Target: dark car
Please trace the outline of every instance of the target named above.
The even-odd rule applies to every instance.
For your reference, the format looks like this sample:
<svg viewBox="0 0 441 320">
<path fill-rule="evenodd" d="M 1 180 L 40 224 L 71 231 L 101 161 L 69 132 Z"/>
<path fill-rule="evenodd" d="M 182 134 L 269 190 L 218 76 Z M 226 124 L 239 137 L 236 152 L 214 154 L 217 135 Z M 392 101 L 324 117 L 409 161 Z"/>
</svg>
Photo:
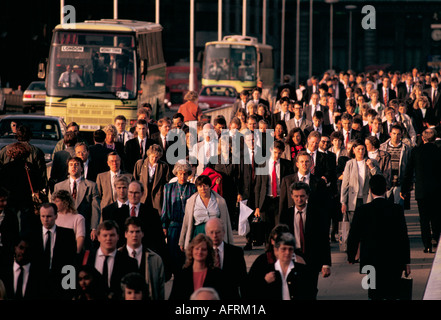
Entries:
<svg viewBox="0 0 441 320">
<path fill-rule="evenodd" d="M 234 104 L 237 98 L 237 92 L 235 88 L 231 86 L 223 85 L 207 85 L 209 86 L 204 86 L 201 90 L 199 94 L 199 107 L 203 110 L 225 106 Z"/>
<path fill-rule="evenodd" d="M 0 148 L 17 141 L 15 135 L 14 131 L 21 125 L 29 126 L 32 132 L 32 137 L 30 141 L 31 144 L 41 149 L 45 154 L 45 159 L 47 163 L 51 161 L 53 151 L 57 142 L 63 138 L 66 131 L 66 125 L 64 121 L 61 117 L 38 115 L 9 115 L 0 119 Z"/>
</svg>

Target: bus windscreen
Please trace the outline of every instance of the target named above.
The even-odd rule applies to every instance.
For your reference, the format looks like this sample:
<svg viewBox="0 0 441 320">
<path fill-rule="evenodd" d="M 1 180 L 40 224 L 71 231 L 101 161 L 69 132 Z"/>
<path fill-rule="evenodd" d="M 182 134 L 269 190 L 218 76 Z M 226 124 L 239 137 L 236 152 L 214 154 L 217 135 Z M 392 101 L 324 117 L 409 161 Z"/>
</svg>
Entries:
<svg viewBox="0 0 441 320">
<path fill-rule="evenodd" d="M 221 44 L 207 45 L 204 61 L 204 78 L 212 80 L 229 80 L 252 81 L 256 80 L 257 55 L 255 46 Z"/>
<path fill-rule="evenodd" d="M 75 96 L 81 96 L 95 98 L 109 98 L 130 99 L 136 98 L 136 61 L 135 40 L 132 35 L 64 31 L 55 33 L 51 48 L 50 57 L 51 61 L 48 76 L 48 95 L 64 97 Z"/>
</svg>

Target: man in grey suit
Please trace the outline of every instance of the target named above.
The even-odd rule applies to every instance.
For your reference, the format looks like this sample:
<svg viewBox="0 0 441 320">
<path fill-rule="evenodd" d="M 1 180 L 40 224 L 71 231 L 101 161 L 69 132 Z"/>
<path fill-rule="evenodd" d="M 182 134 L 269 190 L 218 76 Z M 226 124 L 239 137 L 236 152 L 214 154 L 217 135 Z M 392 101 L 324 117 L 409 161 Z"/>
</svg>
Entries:
<svg viewBox="0 0 441 320">
<path fill-rule="evenodd" d="M 84 216 L 86 223 L 86 230 L 90 230 L 90 234 L 86 237 L 85 248 L 89 249 L 93 241 L 97 240 L 96 229 L 100 221 L 101 212 L 100 205 L 100 197 L 96 183 L 92 181 L 88 180 L 83 177 L 83 163 L 81 159 L 77 157 L 73 157 L 68 160 L 68 171 L 69 177 L 65 180 L 56 184 L 54 188 L 54 192 L 61 190 L 66 190 L 70 192 L 75 202 L 75 206 L 79 214 Z"/>
<path fill-rule="evenodd" d="M 121 159 L 117 152 L 113 151 L 107 155 L 107 163 L 110 169 L 111 170 L 98 174 L 96 183 L 101 199 L 101 210 L 108 205 L 112 204 L 117 200 L 116 191 L 114 188 L 114 180 L 118 177 L 122 175 L 127 176 L 132 181 L 132 174 L 121 171 Z"/>
<path fill-rule="evenodd" d="M 288 134 L 293 128 L 300 127 L 303 132 L 305 128 L 313 125 L 312 121 L 307 119 L 304 115 L 303 108 L 303 107 L 300 102 L 296 101 L 294 104 L 294 118 L 289 119 L 291 120 L 286 121 L 287 130 Z"/>
</svg>

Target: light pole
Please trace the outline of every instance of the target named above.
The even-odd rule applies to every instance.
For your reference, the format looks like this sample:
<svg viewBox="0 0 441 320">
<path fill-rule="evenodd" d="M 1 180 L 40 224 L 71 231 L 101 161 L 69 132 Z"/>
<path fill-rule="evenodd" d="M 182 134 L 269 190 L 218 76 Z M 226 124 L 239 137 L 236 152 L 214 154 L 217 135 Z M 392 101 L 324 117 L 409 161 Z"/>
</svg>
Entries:
<svg viewBox="0 0 441 320">
<path fill-rule="evenodd" d="M 296 20 L 296 46 L 295 69 L 296 75 L 295 86 L 298 87 L 299 81 L 299 72 L 300 74 L 299 67 L 299 56 L 300 52 L 299 48 L 300 44 L 300 0 L 297 0 Z"/>
<path fill-rule="evenodd" d="M 218 0 L 218 41 L 221 41 L 222 39 L 222 0 Z"/>
<path fill-rule="evenodd" d="M 114 0 L 113 5 L 113 17 L 114 19 L 118 19 L 118 0 Z"/>
<path fill-rule="evenodd" d="M 190 0 L 190 63 L 189 84 L 189 91 L 193 91 L 194 89 L 194 0 Z"/>
<path fill-rule="evenodd" d="M 155 5 L 155 23 L 158 24 L 160 23 L 160 0 L 156 0 Z"/>
<path fill-rule="evenodd" d="M 246 36 L 246 32 L 247 16 L 247 0 L 243 0 L 242 20 L 242 35 L 245 36 Z"/>
<path fill-rule="evenodd" d="M 262 43 L 265 44 L 266 44 L 266 9 L 267 5 L 266 4 L 266 0 L 263 0 L 262 18 Z"/>
<path fill-rule="evenodd" d="M 330 36 L 329 34 L 330 39 L 329 58 L 329 69 L 332 70 L 333 68 L 333 5 L 339 1 L 337 0 L 325 0 L 325 2 L 330 4 Z"/>
<path fill-rule="evenodd" d="M 281 59 L 280 78 L 280 83 L 283 83 L 284 67 L 284 57 L 285 37 L 285 16 L 286 0 L 282 0 L 282 12 L 281 31 Z"/>
<path fill-rule="evenodd" d="M 352 55 L 352 11 L 356 9 L 358 7 L 354 5 L 346 5 L 345 7 L 349 12 L 349 28 L 348 55 L 348 69 L 349 71 L 352 67 L 351 65 Z"/>
<path fill-rule="evenodd" d="M 312 59 L 313 35 L 313 0 L 310 0 L 309 20 L 309 61 L 308 72 L 310 78 L 312 75 Z"/>
</svg>

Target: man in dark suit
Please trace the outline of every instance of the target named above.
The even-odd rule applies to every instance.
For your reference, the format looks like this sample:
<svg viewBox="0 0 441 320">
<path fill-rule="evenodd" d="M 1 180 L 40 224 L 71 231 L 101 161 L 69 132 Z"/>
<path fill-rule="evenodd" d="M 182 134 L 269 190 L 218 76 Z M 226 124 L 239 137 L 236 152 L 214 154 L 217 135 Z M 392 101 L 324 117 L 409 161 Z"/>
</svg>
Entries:
<svg viewBox="0 0 441 320">
<path fill-rule="evenodd" d="M 233 119 L 235 117 L 238 110 L 242 110 L 246 112 L 247 114 L 247 110 L 246 106 L 249 100 L 249 94 L 248 90 L 244 90 L 240 92 L 239 99 L 238 99 L 234 102 L 230 116 L 230 119 Z"/>
<path fill-rule="evenodd" d="M 31 263 L 30 248 L 31 244 L 29 239 L 25 238 L 20 238 L 14 246 L 14 255 L 2 262 L 0 269 L 0 278 L 3 282 L 5 286 L 7 298 L 11 300 L 27 300 L 36 299 L 39 297 L 39 293 L 41 274 L 35 264 Z"/>
<path fill-rule="evenodd" d="M 86 251 L 82 261 L 83 265 L 88 265 L 95 268 L 103 277 L 108 294 L 114 298 L 112 299 L 120 299 L 121 295 L 121 279 L 128 273 L 138 271 L 136 260 L 117 250 L 117 244 L 119 236 L 119 227 L 114 220 L 106 220 L 99 224 L 97 231 L 98 239 L 100 246 L 96 249 L 90 251 Z"/>
<path fill-rule="evenodd" d="M 311 155 L 311 165 L 310 172 L 314 174 L 317 177 L 323 179 L 326 184 L 330 184 L 335 181 L 336 181 L 335 164 L 331 164 L 331 161 L 328 160 L 328 155 L 322 152 L 319 152 L 318 150 L 321 138 L 321 134 L 317 131 L 313 131 L 308 135 L 306 152 Z"/>
<path fill-rule="evenodd" d="M 283 84 L 279 86 L 277 90 L 276 101 L 280 99 L 282 90 L 285 89 L 289 89 L 290 94 L 289 98 L 292 100 L 297 100 L 295 87 L 290 84 L 291 83 L 291 79 L 290 75 L 284 75 L 283 80 Z"/>
<path fill-rule="evenodd" d="M 432 77 L 430 83 L 430 87 L 424 90 L 423 92 L 429 99 L 430 106 L 434 109 L 435 113 L 435 115 L 438 121 L 441 119 L 441 91 L 440 93 L 438 78 L 436 77 Z"/>
<path fill-rule="evenodd" d="M 290 101 L 288 97 L 283 97 L 279 100 L 280 102 L 280 112 L 273 114 L 272 113 L 271 122 L 271 129 L 275 129 L 276 125 L 279 121 L 283 121 L 285 131 L 287 131 L 287 129 L 286 122 L 294 118 L 294 113 L 288 110 L 289 105 Z"/>
<path fill-rule="evenodd" d="M 317 199 L 317 201 L 322 201 L 324 194 L 326 190 L 326 186 L 324 180 L 310 173 L 311 163 L 311 158 L 310 154 L 305 151 L 300 151 L 296 158 L 296 164 L 295 173 L 286 176 L 282 179 L 281 183 L 281 187 L 279 207 L 279 216 L 286 210 L 294 205 L 293 199 L 290 194 L 290 187 L 293 183 L 301 181 L 307 183 L 310 187 L 311 192 L 310 196 L 310 200 Z"/>
<path fill-rule="evenodd" d="M 144 103 L 142 107 L 137 110 L 137 123 L 138 121 L 142 120 L 146 122 L 146 130 L 145 135 L 147 138 L 151 138 L 151 134 L 152 135 L 158 132 L 159 130 L 156 123 L 152 118 L 151 120 L 151 105 L 148 103 Z M 130 129 L 130 131 L 133 135 L 133 137 L 136 137 L 138 133 L 137 134 L 136 127 L 137 129 L 136 124 Z"/>
<path fill-rule="evenodd" d="M 352 129 L 353 118 L 350 114 L 346 113 L 344 113 L 341 118 L 341 122 L 342 128 L 341 132 L 342 132 L 344 139 L 344 145 L 346 149 L 346 147 L 348 142 L 352 140 L 362 140 L 363 136 L 361 132 L 356 130 Z"/>
<path fill-rule="evenodd" d="M 270 109 L 270 105 L 268 101 L 264 99 L 261 98 L 262 90 L 261 88 L 257 87 L 256 87 L 252 90 L 251 95 L 251 101 L 253 101 L 256 106 L 260 104 L 264 104 L 268 109 L 268 110 Z"/>
<path fill-rule="evenodd" d="M 116 214 L 116 221 L 119 226 L 121 226 L 120 235 L 123 239 L 118 242 L 118 247 L 124 245 L 124 230 L 125 220 L 132 215 L 138 217 L 142 224 L 144 232 L 143 245 L 157 253 L 161 256 L 167 269 L 168 269 L 167 262 L 167 251 L 164 234 L 162 228 L 162 223 L 159 215 L 148 210 L 146 205 L 140 202 L 145 191 L 144 187 L 140 182 L 135 180 L 130 183 L 128 189 L 128 195 L 129 205 L 124 205 L 119 208 Z"/>
<path fill-rule="evenodd" d="M 391 90 L 391 81 L 389 77 L 383 77 L 382 83 L 382 87 L 378 90 L 380 95 L 378 100 L 386 106 L 388 106 L 389 102 L 392 100 L 397 98 L 395 91 Z"/>
<path fill-rule="evenodd" d="M 331 274 L 331 257 L 329 237 L 329 216 L 325 208 L 316 202 L 308 201 L 310 193 L 310 189 L 309 185 L 303 182 L 296 182 L 290 186 L 290 193 L 294 203 L 293 207 L 289 208 L 282 213 L 280 217 L 280 222 L 288 225 L 291 233 L 295 236 L 296 244 L 295 254 L 300 256 L 305 260 L 307 268 L 314 274 L 312 286 L 317 294 L 317 286 L 319 273 L 321 272 L 323 277 L 329 277 Z"/>
<path fill-rule="evenodd" d="M 140 159 L 146 159 L 146 153 L 149 147 L 154 144 L 154 141 L 147 136 L 147 122 L 141 118 L 136 125 L 136 129 L 137 137 L 130 140 L 125 144 L 125 150 L 126 164 L 125 162 L 126 171 L 133 174 L 134 167 L 136 162 Z"/>
<path fill-rule="evenodd" d="M 156 253 L 150 249 L 142 245 L 142 241 L 144 234 L 141 221 L 136 217 L 130 217 L 126 219 L 124 227 L 125 233 L 126 245 L 117 249 L 121 252 L 137 260 L 138 272 L 145 278 L 148 288 L 150 300 L 164 300 L 165 296 L 164 284 L 167 280 L 165 270 L 162 258 Z"/>
<path fill-rule="evenodd" d="M 294 117 L 292 118 L 288 121 L 286 121 L 287 131 L 288 134 L 294 128 L 300 127 L 301 130 L 304 131 L 306 127 L 308 127 L 312 125 L 312 120 L 308 120 L 305 115 L 303 111 L 303 107 L 300 102 L 295 102 L 293 107 L 294 111 Z"/>
<path fill-rule="evenodd" d="M 325 135 L 329 137 L 330 135 L 334 130 L 333 126 L 329 124 L 324 124 L 324 113 L 321 111 L 316 111 L 314 115 L 312 120 L 313 124 L 305 128 L 304 131 L 305 136 L 308 136 L 310 132 L 314 131 L 318 131 L 321 135 Z"/>
<path fill-rule="evenodd" d="M 128 177 L 123 175 L 118 177 L 114 180 L 114 186 L 116 197 L 116 201 L 106 206 L 102 210 L 102 221 L 109 220 L 113 220 L 121 223 L 122 219 L 118 219 L 119 208 L 124 205 L 129 205 L 128 196 L 128 187 L 131 181 Z"/>
<path fill-rule="evenodd" d="M 369 180 L 370 189 L 374 199 L 369 203 L 363 205 L 355 210 L 348 237 L 347 248 L 348 261 L 351 263 L 355 262 L 358 249 L 360 256 L 360 273 L 366 265 L 375 267 L 375 289 L 369 288 L 368 295 L 371 300 L 387 300 L 391 299 L 395 300 L 399 298 L 400 290 L 400 279 L 404 270 L 407 277 L 410 273 L 410 249 L 406 223 L 404 212 L 402 206 L 393 203 L 385 199 L 386 187 L 386 179 L 381 175 L 375 175 Z M 390 250 L 389 243 L 393 243 L 394 250 Z"/>
<path fill-rule="evenodd" d="M 35 229 L 30 237 L 32 246 L 32 254 L 31 258 L 41 272 L 45 283 L 42 296 L 49 298 L 57 299 L 61 298 L 68 299 L 72 297 L 72 291 L 62 289 L 62 270 L 64 266 L 75 266 L 77 247 L 75 236 L 73 229 L 69 229 L 57 226 L 55 222 L 57 218 L 57 206 L 52 203 L 46 203 L 42 205 L 39 212 L 41 223 L 41 227 Z"/>
<path fill-rule="evenodd" d="M 322 107 L 319 102 L 319 94 L 317 93 L 313 93 L 310 100 L 311 103 L 306 105 L 304 109 L 304 111 L 306 119 L 312 121 L 313 115 L 314 115 L 316 111 L 323 111 L 322 108 Z"/>
<path fill-rule="evenodd" d="M 103 130 L 99 129 L 94 132 L 93 136 L 95 145 L 89 146 L 89 155 L 91 164 L 89 169 L 88 180 L 96 182 L 96 178 L 98 174 L 109 170 L 107 163 L 107 156 L 112 150 L 105 147 L 105 142 L 106 134 Z"/>
<path fill-rule="evenodd" d="M 206 235 L 211 238 L 216 255 L 215 264 L 218 267 L 223 270 L 224 275 L 230 284 L 232 292 L 229 296 L 233 299 L 240 299 L 243 293 L 245 281 L 247 276 L 247 272 L 246 265 L 242 248 L 226 243 L 223 241 L 225 233 L 225 229 L 222 220 L 218 218 L 211 218 L 206 222 L 205 229 Z"/>
<path fill-rule="evenodd" d="M 293 173 L 291 161 L 281 158 L 280 155 L 284 152 L 285 146 L 283 142 L 279 141 L 274 141 L 273 147 L 271 149 L 271 156 L 264 164 L 259 166 L 256 170 L 255 199 L 255 204 L 256 208 L 254 216 L 261 217 L 264 225 L 265 242 L 268 241 L 268 237 L 272 229 L 279 222 L 279 215 L 280 187 L 281 180 L 286 176 Z"/>
<path fill-rule="evenodd" d="M 400 195 L 403 199 L 406 194 L 412 190 L 414 176 L 415 178 L 415 200 L 417 201 L 420 219 L 421 235 L 425 253 L 432 253 L 432 234 L 435 241 L 439 240 L 441 227 L 439 211 L 439 197 L 441 193 L 441 172 L 440 168 L 441 158 L 441 152 L 434 142 L 436 138 L 436 130 L 432 129 L 425 129 L 422 135 L 423 144 L 415 147 L 411 151 L 410 159 L 407 165 L 403 181 Z"/>
<path fill-rule="evenodd" d="M 75 146 L 77 142 L 77 135 L 73 132 L 69 131 L 64 135 L 64 140 L 65 149 L 58 151 L 53 154 L 53 158 L 52 165 L 50 172 L 50 178 L 48 184 L 50 191 L 53 192 L 54 185 L 59 182 L 65 180 L 68 174 L 67 165 L 67 161 L 70 157 L 75 156 Z"/>
</svg>

